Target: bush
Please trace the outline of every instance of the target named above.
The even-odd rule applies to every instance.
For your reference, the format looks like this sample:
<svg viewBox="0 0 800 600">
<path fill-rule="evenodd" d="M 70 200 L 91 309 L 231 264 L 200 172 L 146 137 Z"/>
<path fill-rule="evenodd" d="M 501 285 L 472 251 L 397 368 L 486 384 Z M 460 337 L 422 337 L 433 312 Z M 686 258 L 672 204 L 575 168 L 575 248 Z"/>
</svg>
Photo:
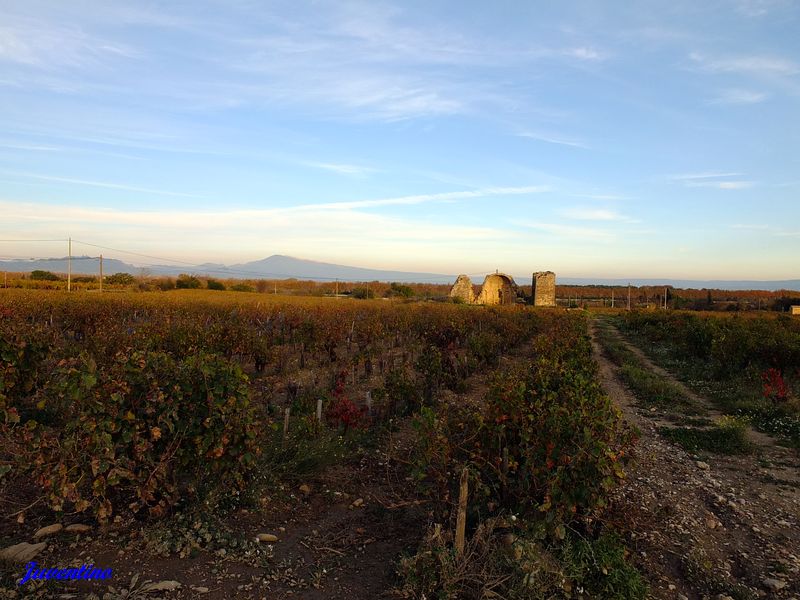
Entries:
<svg viewBox="0 0 800 600">
<path fill-rule="evenodd" d="M 364 287 L 354 288 L 351 294 L 353 298 L 362 299 L 370 299 L 375 298 L 375 292 L 370 288 Z"/>
<path fill-rule="evenodd" d="M 200 289 L 202 286 L 202 282 L 197 277 L 185 274 L 180 274 L 176 282 L 176 289 Z"/>
<path fill-rule="evenodd" d="M 231 291 L 242 292 L 253 292 L 257 291 L 251 286 L 243 283 L 239 283 L 232 286 L 230 288 Z"/>
<path fill-rule="evenodd" d="M 248 381 L 238 365 L 211 354 L 197 354 L 178 361 L 163 352 L 121 353 L 101 371 L 87 355 L 60 362 L 48 385 L 39 392 L 37 406 L 57 413 L 64 427 L 57 431 L 38 424 L 32 419 L 16 431 L 28 448 L 39 453 L 38 461 L 23 461 L 22 468 L 29 464 L 34 480 L 47 491 L 47 501 L 54 510 L 93 511 L 101 522 L 126 509 L 136 513 L 146 510 L 150 516 L 161 517 L 176 501 L 223 476 L 228 485 L 241 488 L 259 450 L 255 441 L 256 421 L 248 396 Z"/>
<path fill-rule="evenodd" d="M 583 318 L 564 316 L 555 320 L 552 329 L 536 338 L 536 359 L 526 371 L 505 372 L 497 375 L 479 412 L 474 406 L 460 407 L 448 406 L 447 412 L 437 413 L 424 407 L 415 423 L 419 431 L 418 475 L 430 484 L 433 495 L 445 500 L 454 496 L 452 473 L 460 472 L 460 465 L 468 465 L 473 474 L 475 494 L 484 497 L 475 504 L 492 504 L 539 521 L 548 531 L 563 539 L 566 524 L 576 520 L 592 518 L 602 511 L 612 490 L 623 476 L 622 461 L 635 441 L 635 434 L 628 428 L 619 412 L 597 382 Z"/>
<path fill-rule="evenodd" d="M 171 278 L 167 277 L 159 280 L 156 285 L 159 289 L 163 291 L 167 291 L 175 289 L 176 285 L 175 281 Z"/>
<path fill-rule="evenodd" d="M 415 294 L 414 289 L 407 285 L 402 285 L 396 282 L 392 282 L 390 286 L 385 295 L 388 297 L 398 296 L 406 298 L 412 298 Z"/>
<path fill-rule="evenodd" d="M 207 282 L 207 289 L 213 290 L 224 291 L 226 288 L 223 283 L 213 279 L 209 279 Z"/>
<path fill-rule="evenodd" d="M 106 277 L 106 283 L 113 285 L 132 285 L 135 281 L 135 277 L 128 273 L 121 273 L 116 273 L 110 276 Z"/>
<path fill-rule="evenodd" d="M 57 275 L 49 271 L 39 270 L 33 270 L 30 275 L 30 279 L 34 280 L 45 281 L 59 281 L 61 278 Z"/>
</svg>

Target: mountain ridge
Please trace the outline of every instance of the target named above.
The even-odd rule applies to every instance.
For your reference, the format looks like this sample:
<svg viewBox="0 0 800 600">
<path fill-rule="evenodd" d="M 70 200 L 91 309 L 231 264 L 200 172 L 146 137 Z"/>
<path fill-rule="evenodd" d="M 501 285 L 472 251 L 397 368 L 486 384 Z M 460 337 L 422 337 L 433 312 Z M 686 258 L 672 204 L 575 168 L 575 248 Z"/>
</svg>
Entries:
<svg viewBox="0 0 800 600">
<path fill-rule="evenodd" d="M 221 278 L 258 279 L 303 279 L 321 281 L 387 281 L 448 284 L 454 282 L 457 275 L 407 271 L 398 271 L 349 266 L 276 254 L 263 259 L 230 265 L 208 262 L 193 266 L 149 265 L 145 267 L 136 266 L 117 259 L 104 258 L 104 274 L 122 272 L 138 275 L 144 271 L 153 275 L 175 276 L 182 273 L 189 273 Z M 563 285 L 592 285 L 625 286 L 629 284 L 637 286 L 671 286 L 675 288 L 778 291 L 785 290 L 800 291 L 800 279 L 772 280 L 704 280 L 657 278 L 595 278 L 557 277 L 557 283 Z M 29 272 L 37 269 L 63 273 L 67 272 L 67 257 L 56 258 L 0 261 L 0 270 L 12 272 Z M 99 261 L 96 257 L 81 256 L 72 258 L 72 275 L 97 275 L 99 271 Z M 530 274 L 514 275 L 519 284 L 529 284 Z M 474 283 L 481 283 L 483 275 L 474 276 Z"/>
</svg>

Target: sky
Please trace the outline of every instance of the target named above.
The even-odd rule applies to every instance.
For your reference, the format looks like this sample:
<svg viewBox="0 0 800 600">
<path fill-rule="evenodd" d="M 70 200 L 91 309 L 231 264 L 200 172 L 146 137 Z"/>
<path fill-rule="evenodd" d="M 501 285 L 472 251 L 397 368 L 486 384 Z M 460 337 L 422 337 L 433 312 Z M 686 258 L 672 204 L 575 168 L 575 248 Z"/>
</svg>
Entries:
<svg viewBox="0 0 800 600">
<path fill-rule="evenodd" d="M 191 262 L 239 263 L 276 254 L 364 267 L 442 273 L 555 271 L 561 276 L 775 280 L 800 276 L 800 2 L 793 0 L 562 2 L 405 1 L 401 2 L 203 0 L 158 2 L 0 0 L 0 240 L 0 253 L 0 258 L 65 256 L 66 246 L 66 237 L 142 254 Z M 106 250 L 105 255 L 140 264 L 148 259 Z M 75 254 L 96 254 L 98 249 L 75 243 Z"/>
</svg>

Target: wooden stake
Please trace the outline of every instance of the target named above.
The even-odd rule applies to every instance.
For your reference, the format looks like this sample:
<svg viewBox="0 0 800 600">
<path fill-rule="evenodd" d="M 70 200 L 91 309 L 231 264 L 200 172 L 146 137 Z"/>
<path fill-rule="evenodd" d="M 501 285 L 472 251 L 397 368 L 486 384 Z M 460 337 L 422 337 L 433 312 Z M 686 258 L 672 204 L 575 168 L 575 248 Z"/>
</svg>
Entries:
<svg viewBox="0 0 800 600">
<path fill-rule="evenodd" d="M 504 500 L 506 496 L 507 492 L 507 487 L 508 467 L 509 461 L 508 450 L 507 446 L 503 448 L 502 455 L 502 487 L 501 494 Z"/>
<path fill-rule="evenodd" d="M 286 407 L 284 415 L 283 436 L 283 444 L 285 444 L 287 440 L 289 427 L 290 413 L 290 407 Z"/>
<path fill-rule="evenodd" d="M 323 402 L 322 398 L 317 399 L 316 415 L 318 423 L 322 423 L 322 412 Z"/>
<path fill-rule="evenodd" d="M 460 488 L 455 536 L 455 549 L 457 557 L 463 554 L 465 542 L 466 512 L 467 508 L 468 486 L 468 470 L 464 468 L 461 475 L 460 482 Z"/>
</svg>

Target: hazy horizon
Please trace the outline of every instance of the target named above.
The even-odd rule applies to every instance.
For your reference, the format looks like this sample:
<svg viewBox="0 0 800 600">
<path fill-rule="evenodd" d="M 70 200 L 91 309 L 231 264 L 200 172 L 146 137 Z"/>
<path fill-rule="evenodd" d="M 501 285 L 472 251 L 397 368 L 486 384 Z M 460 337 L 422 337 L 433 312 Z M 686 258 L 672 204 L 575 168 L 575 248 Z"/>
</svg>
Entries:
<svg viewBox="0 0 800 600">
<path fill-rule="evenodd" d="M 621 7 L 583 1 L 566 5 L 388 2 L 247 3 L 155 2 L 144 5 L 91 1 L 4 3 L 0 32 L 0 240 L 76 240 L 189 263 L 244 263 L 276 254 L 364 268 L 433 273 L 527 272 L 552 269 L 561 277 L 607 279 L 782 280 L 799 279 L 800 221 L 800 119 L 800 4 L 779 0 L 729 0 L 712 3 L 648 2 Z M 65 242 L 0 242 L 0 259 L 65 256 Z M 103 251 L 104 256 L 134 263 L 136 255 Z M 74 254 L 95 254 L 98 249 L 75 242 Z"/>
</svg>

